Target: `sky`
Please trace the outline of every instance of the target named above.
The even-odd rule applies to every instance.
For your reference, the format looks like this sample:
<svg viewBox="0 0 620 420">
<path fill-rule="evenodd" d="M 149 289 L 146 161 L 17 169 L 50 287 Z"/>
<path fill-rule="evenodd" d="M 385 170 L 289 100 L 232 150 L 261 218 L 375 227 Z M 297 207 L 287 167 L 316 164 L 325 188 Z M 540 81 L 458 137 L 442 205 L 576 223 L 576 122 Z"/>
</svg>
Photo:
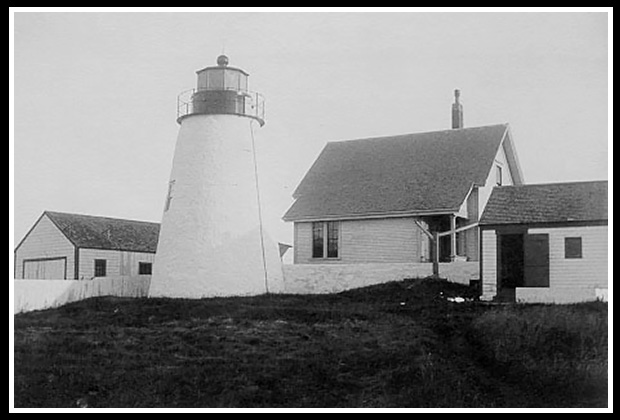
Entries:
<svg viewBox="0 0 620 420">
<path fill-rule="evenodd" d="M 449 129 L 454 89 L 461 89 L 465 127 L 509 123 L 526 183 L 608 179 L 608 18 L 606 13 L 423 13 L 412 11 L 385 13 L 266 13 L 244 12 L 139 13 L 15 12 L 13 16 L 13 116 L 10 134 L 14 240 L 16 245 L 44 210 L 152 221 L 161 221 L 178 128 L 176 120 L 176 95 L 196 85 L 196 70 L 212 65 L 223 51 L 232 65 L 250 73 L 250 88 L 266 98 L 266 125 L 255 132 L 265 229 L 282 242 L 292 243 L 292 226 L 280 220 L 292 202 L 292 192 L 328 141 Z"/>
</svg>

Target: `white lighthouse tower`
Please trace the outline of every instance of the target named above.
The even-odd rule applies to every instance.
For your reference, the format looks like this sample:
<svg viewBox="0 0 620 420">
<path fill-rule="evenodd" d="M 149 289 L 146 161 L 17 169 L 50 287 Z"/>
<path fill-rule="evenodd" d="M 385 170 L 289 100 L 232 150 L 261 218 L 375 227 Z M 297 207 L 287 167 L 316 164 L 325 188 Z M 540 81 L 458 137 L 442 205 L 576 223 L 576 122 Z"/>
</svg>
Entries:
<svg viewBox="0 0 620 420">
<path fill-rule="evenodd" d="M 248 73 L 240 69 L 228 66 L 229 59 L 223 55 L 217 58 L 217 65 L 197 71 L 197 87 L 180 95 L 177 104 L 177 120 L 180 125 L 164 209 L 150 292 L 150 296 L 198 298 L 212 296 L 251 295 L 281 291 L 283 287 L 283 275 L 278 246 L 263 229 L 256 159 L 254 129 L 264 124 L 264 102 L 261 95 L 248 91 Z"/>
</svg>

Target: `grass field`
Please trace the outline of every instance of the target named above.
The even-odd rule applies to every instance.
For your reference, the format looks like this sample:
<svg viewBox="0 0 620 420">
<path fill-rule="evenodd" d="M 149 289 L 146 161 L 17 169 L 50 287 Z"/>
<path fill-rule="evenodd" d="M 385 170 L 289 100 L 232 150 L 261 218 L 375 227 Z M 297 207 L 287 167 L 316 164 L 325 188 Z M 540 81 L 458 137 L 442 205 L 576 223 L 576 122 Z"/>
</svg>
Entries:
<svg viewBox="0 0 620 420">
<path fill-rule="evenodd" d="M 473 301 L 453 304 L 446 297 L 468 295 L 467 287 L 443 281 L 426 279 L 395 282 L 326 296 L 275 295 L 241 298 L 218 298 L 198 300 L 97 298 L 70 304 L 60 308 L 15 316 L 15 407 L 458 407 L 607 407 L 607 304 L 493 306 Z"/>
</svg>

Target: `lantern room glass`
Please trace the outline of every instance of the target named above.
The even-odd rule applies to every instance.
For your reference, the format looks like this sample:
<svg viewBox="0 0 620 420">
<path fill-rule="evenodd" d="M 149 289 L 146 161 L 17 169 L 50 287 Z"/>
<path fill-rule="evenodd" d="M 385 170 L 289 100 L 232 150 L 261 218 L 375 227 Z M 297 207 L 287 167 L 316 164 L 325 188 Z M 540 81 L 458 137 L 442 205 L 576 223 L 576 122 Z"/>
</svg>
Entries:
<svg viewBox="0 0 620 420">
<path fill-rule="evenodd" d="M 248 85 L 248 79 L 247 74 L 240 70 L 232 68 L 223 68 L 208 68 L 198 73 L 198 90 L 228 90 L 247 91 Z"/>
</svg>

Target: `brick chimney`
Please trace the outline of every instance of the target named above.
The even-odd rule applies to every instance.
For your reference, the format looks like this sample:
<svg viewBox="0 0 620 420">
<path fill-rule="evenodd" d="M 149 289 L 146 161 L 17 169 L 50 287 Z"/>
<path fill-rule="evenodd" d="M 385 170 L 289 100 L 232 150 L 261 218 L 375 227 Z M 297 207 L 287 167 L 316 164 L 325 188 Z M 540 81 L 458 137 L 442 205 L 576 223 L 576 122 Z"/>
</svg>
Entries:
<svg viewBox="0 0 620 420">
<path fill-rule="evenodd" d="M 452 105 L 452 129 L 459 129 L 464 127 L 463 120 L 463 105 L 459 102 L 460 94 L 460 90 L 457 89 L 454 91 L 455 101 Z"/>
</svg>

